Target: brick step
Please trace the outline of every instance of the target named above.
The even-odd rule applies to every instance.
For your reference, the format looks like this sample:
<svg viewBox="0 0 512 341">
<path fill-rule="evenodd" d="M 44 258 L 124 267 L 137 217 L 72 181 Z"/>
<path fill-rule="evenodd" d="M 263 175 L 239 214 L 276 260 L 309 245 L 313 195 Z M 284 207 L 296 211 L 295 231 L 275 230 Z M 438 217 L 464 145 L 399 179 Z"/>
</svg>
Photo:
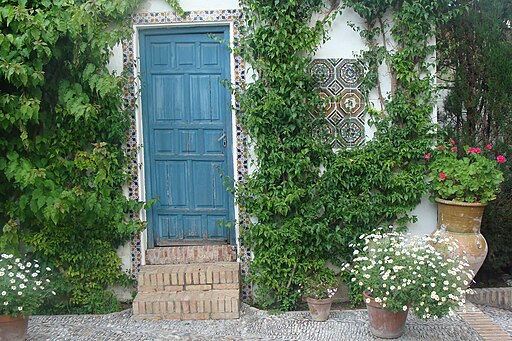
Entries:
<svg viewBox="0 0 512 341">
<path fill-rule="evenodd" d="M 235 319 L 240 317 L 240 309 L 239 290 L 212 290 L 201 292 L 186 291 L 180 292 L 168 292 L 138 293 L 133 303 L 133 313 L 136 318 L 171 319 L 180 320 L 203 319 Z"/>
<path fill-rule="evenodd" d="M 222 262 L 218 263 L 209 263 L 178 265 L 148 265 L 141 267 L 138 277 L 138 293 L 197 291 L 222 290 L 238 290 L 240 283 L 239 263 L 235 262 Z"/>
<path fill-rule="evenodd" d="M 159 247 L 146 250 L 146 264 L 151 265 L 176 264 L 205 263 L 224 262 L 231 262 L 236 261 L 237 256 L 236 247 L 231 245 L 198 245 L 194 246 L 181 246 Z"/>
</svg>

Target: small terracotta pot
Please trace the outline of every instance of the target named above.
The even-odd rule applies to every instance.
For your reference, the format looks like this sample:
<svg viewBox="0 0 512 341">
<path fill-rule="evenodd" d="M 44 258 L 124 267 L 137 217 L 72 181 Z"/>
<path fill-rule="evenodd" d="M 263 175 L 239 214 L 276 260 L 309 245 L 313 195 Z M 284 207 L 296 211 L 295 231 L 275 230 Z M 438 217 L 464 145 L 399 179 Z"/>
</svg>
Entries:
<svg viewBox="0 0 512 341">
<path fill-rule="evenodd" d="M 383 308 L 380 303 L 375 302 L 375 300 L 365 292 L 363 294 L 363 298 L 366 303 L 371 333 L 378 338 L 391 339 L 400 337 L 403 333 L 408 311 L 400 311 L 395 313 L 387 308 Z M 370 301 L 366 302 L 369 297 Z"/>
<path fill-rule="evenodd" d="M 26 337 L 29 317 L 19 316 L 15 317 L 8 315 L 0 315 L 0 341 L 24 341 Z"/>
<path fill-rule="evenodd" d="M 322 299 L 316 299 L 308 297 L 307 296 L 306 301 L 307 301 L 310 313 L 313 320 L 321 322 L 326 321 L 329 317 L 330 310 L 332 303 L 332 298 Z"/>
</svg>

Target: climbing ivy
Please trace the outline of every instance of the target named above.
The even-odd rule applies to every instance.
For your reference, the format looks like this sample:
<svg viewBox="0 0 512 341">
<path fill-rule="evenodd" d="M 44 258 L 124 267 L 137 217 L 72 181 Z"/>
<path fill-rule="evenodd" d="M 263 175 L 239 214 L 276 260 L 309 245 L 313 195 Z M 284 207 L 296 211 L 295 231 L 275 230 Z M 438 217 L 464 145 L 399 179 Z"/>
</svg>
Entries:
<svg viewBox="0 0 512 341">
<path fill-rule="evenodd" d="M 122 22 L 139 4 L 139 0 L 64 1 L 60 0 L 0 0 L 0 228 L 0 249 L 43 259 L 62 276 L 57 289 L 61 300 L 53 303 L 59 305 L 93 307 L 82 311 L 100 310 L 107 285 L 127 281 L 128 277 L 121 269 L 121 260 L 116 254 L 116 249 L 144 227 L 142 223 L 130 219 L 128 214 L 141 208 L 137 202 L 126 199 L 121 188 L 127 181 L 127 160 L 122 147 L 126 140 L 129 123 L 128 111 L 122 109 L 122 88 L 126 80 L 122 75 L 113 75 L 105 68 L 111 55 L 109 51 L 130 29 Z"/>
<path fill-rule="evenodd" d="M 436 25 L 444 22 L 456 13 L 456 9 L 450 6 L 451 0 L 433 2 L 429 0 L 401 1 L 384 0 L 380 1 L 346 0 L 344 6 L 353 10 L 365 21 L 362 27 L 353 27 L 359 32 L 368 49 L 360 53 L 359 59 L 366 69 L 362 87 L 367 100 L 369 123 L 375 130 L 374 137 L 362 147 L 342 150 L 330 158 L 320 185 L 325 195 L 322 200 L 325 204 L 327 218 L 332 226 L 341 227 L 342 242 L 340 258 L 349 259 L 351 250 L 347 246 L 359 235 L 381 224 L 392 224 L 399 228 L 405 228 L 407 224 L 417 219 L 409 213 L 417 206 L 427 190 L 424 176 L 423 155 L 432 145 L 436 127 L 432 123 L 436 93 L 434 74 L 435 66 L 434 61 Z M 381 74 L 386 74 L 390 83 L 386 89 Z M 368 100 L 371 94 L 378 98 L 376 106 Z"/>
<path fill-rule="evenodd" d="M 311 22 L 311 16 L 323 9 L 323 0 L 289 1 L 264 1 L 249 0 L 241 2 L 245 20 L 245 27 L 238 51 L 256 73 L 253 82 L 244 86 L 242 93 L 237 96 L 241 109 L 241 122 L 252 140 L 256 159 L 256 169 L 238 189 L 238 200 L 249 214 L 257 218 L 258 222 L 250 225 L 243 235 L 244 242 L 252 247 L 255 256 L 251 266 L 252 279 L 258 286 L 267 306 L 278 302 L 286 309 L 293 308 L 299 296 L 297 289 L 307 272 L 319 264 L 323 254 L 314 252 L 323 247 L 332 233 L 316 218 L 321 214 L 319 200 L 320 193 L 316 187 L 319 181 L 320 167 L 329 151 L 313 133 L 320 121 L 311 114 L 320 111 L 321 101 L 315 89 L 315 84 L 311 75 L 305 72 L 318 45 L 326 36 L 325 24 L 332 20 L 335 3 L 320 20 Z"/>
<path fill-rule="evenodd" d="M 322 104 L 314 82 L 307 70 L 312 57 L 319 44 L 326 39 L 329 26 L 338 11 L 339 3 L 333 0 L 326 9 L 323 1 L 278 1 L 246 0 L 242 2 L 246 23 L 239 51 L 255 72 L 255 79 L 244 85 L 238 95 L 241 122 L 250 139 L 250 145 L 254 150 L 255 169 L 237 189 L 237 198 L 252 218 L 242 234 L 244 243 L 251 247 L 254 257 L 250 265 L 250 277 L 259 292 L 257 297 L 264 306 L 276 306 L 282 309 L 293 308 L 300 297 L 299 288 L 312 273 L 327 271 L 326 262 L 338 264 L 352 255 L 348 245 L 361 234 L 381 224 L 395 224 L 402 228 L 415 218 L 409 214 L 426 192 L 422 157 L 433 143 L 434 127 L 431 122 L 434 106 L 434 89 L 432 71 L 433 38 L 436 24 L 445 20 L 452 12 L 449 1 L 412 0 L 408 1 L 380 0 L 373 1 L 355 0 L 345 1 L 343 6 L 351 8 L 364 19 L 364 27 L 355 27 L 369 48 L 361 53 L 360 59 L 366 70 L 363 86 L 368 99 L 371 90 L 376 91 L 381 108 L 377 110 L 367 103 L 371 124 L 375 130 L 374 137 L 363 146 L 333 151 L 323 138 Z M 391 78 L 390 90 L 386 89 L 379 75 L 379 68 L 386 68 Z"/>
</svg>

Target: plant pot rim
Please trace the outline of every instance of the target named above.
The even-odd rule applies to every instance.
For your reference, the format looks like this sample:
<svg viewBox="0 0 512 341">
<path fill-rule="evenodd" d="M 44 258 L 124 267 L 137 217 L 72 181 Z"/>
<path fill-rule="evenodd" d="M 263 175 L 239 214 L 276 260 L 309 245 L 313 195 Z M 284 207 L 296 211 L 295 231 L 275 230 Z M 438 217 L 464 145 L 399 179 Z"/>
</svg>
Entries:
<svg viewBox="0 0 512 341">
<path fill-rule="evenodd" d="M 483 207 L 487 206 L 487 203 L 476 202 L 472 203 L 459 201 L 442 199 L 440 198 L 435 198 L 435 202 L 447 205 L 461 206 L 472 207 Z"/>
<path fill-rule="evenodd" d="M 2 322 L 13 321 L 23 319 L 28 319 L 29 317 L 30 316 L 22 315 L 16 315 L 16 316 L 8 314 L 0 314 L 0 320 L 2 320 Z"/>
<path fill-rule="evenodd" d="M 333 298 L 331 296 L 330 298 L 318 299 L 311 297 L 307 297 L 305 298 L 306 302 L 310 303 L 319 304 L 331 303 L 333 300 Z"/>
</svg>

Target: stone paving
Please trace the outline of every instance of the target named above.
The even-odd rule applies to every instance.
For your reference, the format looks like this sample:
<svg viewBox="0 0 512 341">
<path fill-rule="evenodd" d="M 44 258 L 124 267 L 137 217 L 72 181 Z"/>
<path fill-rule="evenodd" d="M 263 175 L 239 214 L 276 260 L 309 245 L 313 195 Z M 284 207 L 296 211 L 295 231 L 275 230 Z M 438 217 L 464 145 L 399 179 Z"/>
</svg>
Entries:
<svg viewBox="0 0 512 341">
<path fill-rule="evenodd" d="M 290 312 L 277 315 L 272 315 L 242 304 L 240 320 L 207 320 L 185 321 L 142 320 L 133 318 L 131 310 L 126 310 L 119 313 L 103 315 L 35 316 L 30 319 L 27 341 L 54 341 L 65 340 L 82 341 L 95 340 L 144 341 L 175 340 L 320 340 L 334 340 L 359 341 L 374 340 L 369 331 L 366 310 L 347 310 L 331 312 L 330 319 L 325 322 L 315 322 L 310 319 L 308 312 Z M 456 316 L 436 320 L 422 321 L 409 314 L 404 335 L 398 341 L 440 341 L 483 340 L 462 318 Z M 510 323 L 510 316 L 506 319 Z"/>
</svg>

